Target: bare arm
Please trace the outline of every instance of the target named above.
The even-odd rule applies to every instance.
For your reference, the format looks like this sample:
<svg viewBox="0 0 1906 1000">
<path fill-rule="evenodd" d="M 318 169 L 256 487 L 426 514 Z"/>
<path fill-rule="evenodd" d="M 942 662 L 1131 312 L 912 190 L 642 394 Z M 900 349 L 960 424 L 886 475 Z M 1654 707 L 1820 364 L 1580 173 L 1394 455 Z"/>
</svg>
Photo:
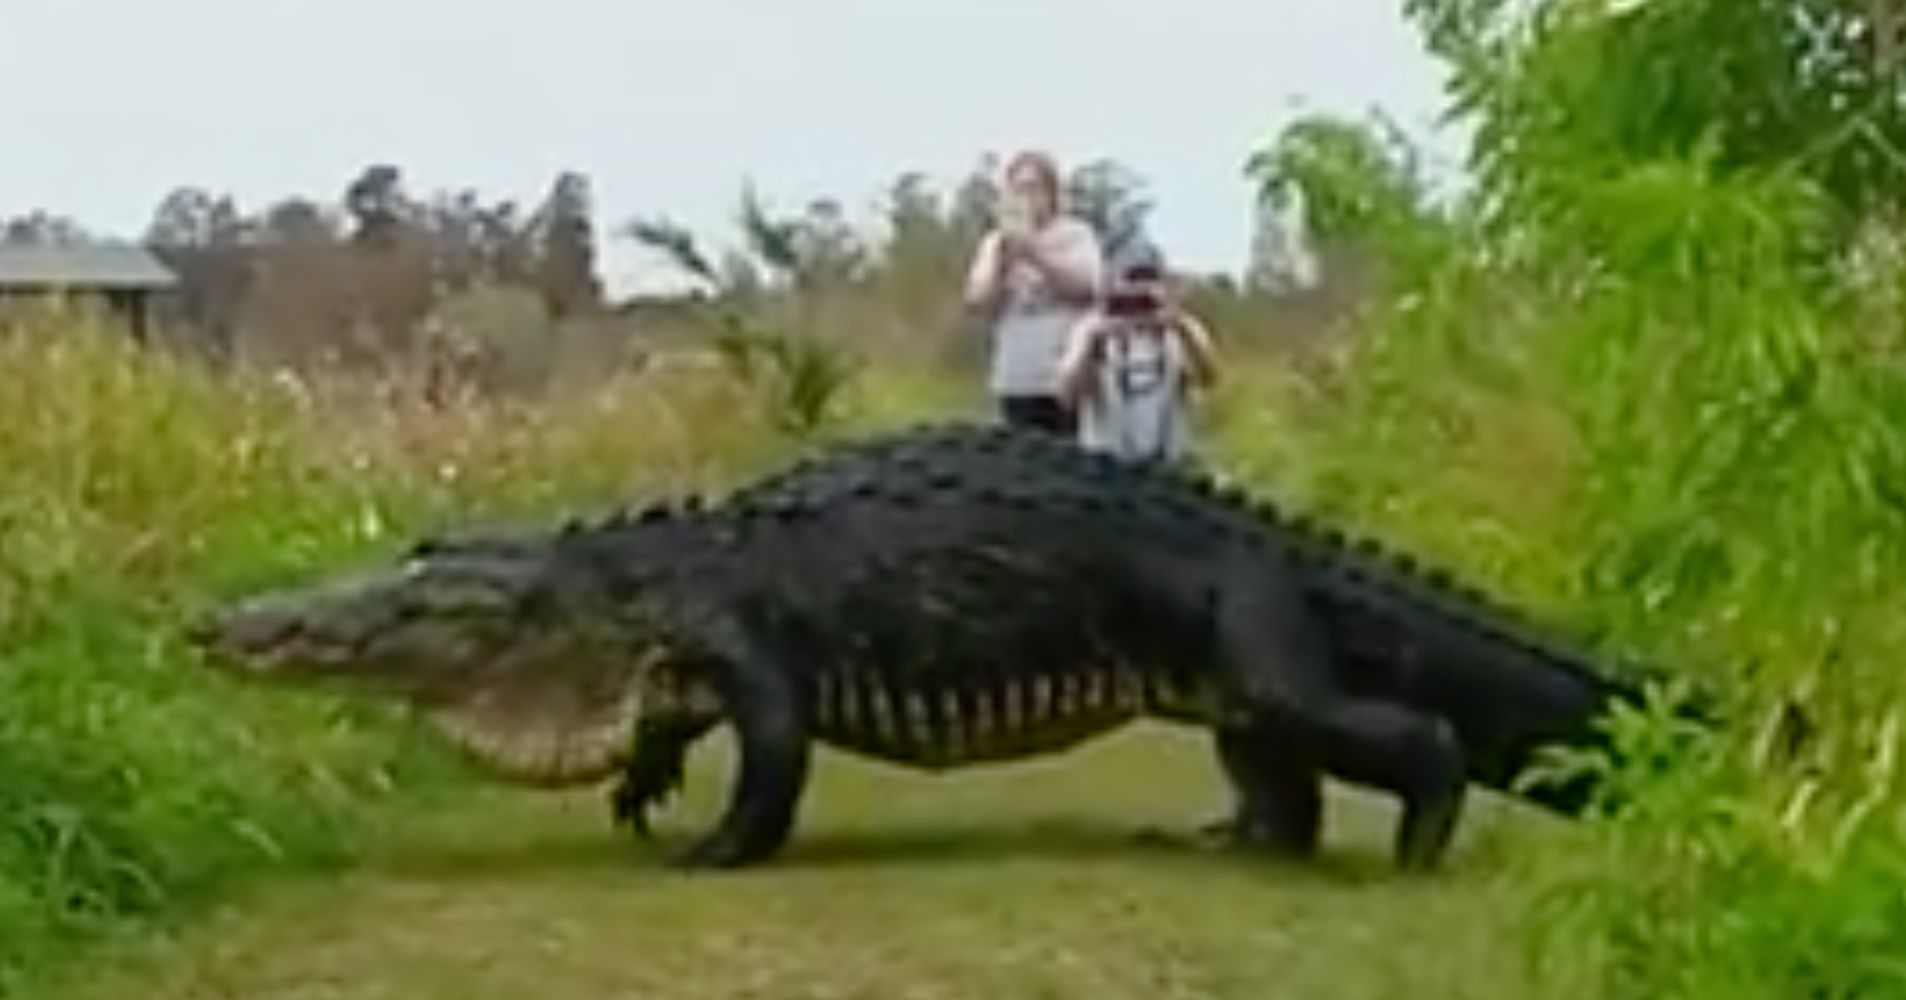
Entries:
<svg viewBox="0 0 1906 1000">
<path fill-rule="evenodd" d="M 1092 372 L 1098 356 L 1099 334 L 1104 317 L 1095 311 L 1082 319 L 1070 329 L 1058 368 L 1058 387 L 1061 398 L 1070 406 L 1074 406 L 1086 395 Z"/>
<path fill-rule="evenodd" d="M 996 231 L 983 238 L 970 264 L 965 285 L 964 300 L 969 309 L 990 310 L 998 306 L 1004 291 L 1003 280 L 1005 260 L 1001 252 L 1000 235 Z"/>
<path fill-rule="evenodd" d="M 1199 319 L 1181 308 L 1174 309 L 1173 324 L 1185 347 L 1188 363 L 1188 376 L 1195 385 L 1207 388 L 1215 384 L 1218 376 L 1215 344 L 1208 329 Z"/>
</svg>

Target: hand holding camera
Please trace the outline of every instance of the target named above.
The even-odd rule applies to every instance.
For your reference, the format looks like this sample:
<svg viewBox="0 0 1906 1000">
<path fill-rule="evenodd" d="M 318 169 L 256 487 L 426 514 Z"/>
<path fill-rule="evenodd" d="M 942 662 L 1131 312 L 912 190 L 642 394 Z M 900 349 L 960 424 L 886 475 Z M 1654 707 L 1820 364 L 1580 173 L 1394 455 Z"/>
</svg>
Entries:
<svg viewBox="0 0 1906 1000">
<path fill-rule="evenodd" d="M 1162 299 L 1156 290 L 1148 288 L 1125 288 L 1113 290 L 1106 296 L 1106 310 L 1108 314 L 1122 317 L 1150 315 L 1159 311 L 1163 305 Z"/>
</svg>

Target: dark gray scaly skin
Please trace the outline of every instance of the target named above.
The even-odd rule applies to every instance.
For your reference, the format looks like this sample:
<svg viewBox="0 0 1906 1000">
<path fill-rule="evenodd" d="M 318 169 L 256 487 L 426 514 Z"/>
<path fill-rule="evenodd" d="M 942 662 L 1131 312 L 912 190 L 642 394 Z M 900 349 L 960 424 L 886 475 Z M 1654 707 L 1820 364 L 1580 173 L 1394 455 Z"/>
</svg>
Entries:
<svg viewBox="0 0 1906 1000">
<path fill-rule="evenodd" d="M 1211 483 L 1165 470 L 1114 470 L 1103 459 L 1034 440 L 1004 451 L 989 449 L 961 458 L 969 472 L 999 482 L 1018 482 L 1022 494 L 1043 477 L 1114 476 L 1126 502 L 1158 502 L 1232 531 L 1271 530 L 1281 535 L 1313 613 L 1321 619 L 1346 688 L 1365 697 L 1397 701 L 1449 720 L 1457 730 L 1471 780 L 1565 814 L 1579 813 L 1595 788 L 1586 778 L 1519 789 L 1515 783 L 1543 743 L 1606 746 L 1591 722 L 1613 702 L 1640 703 L 1639 686 L 1600 672 L 1585 655 L 1544 639 L 1476 591 L 1403 555 L 1384 552 L 1375 542 L 1279 514 L 1273 507 Z M 1315 769 L 1249 765 L 1248 738 L 1222 727 L 1214 735 L 1219 756 L 1242 798 L 1236 814 L 1211 830 L 1302 854 L 1314 849 L 1320 830 L 1322 792 Z M 865 490 L 867 479 L 888 474 L 890 464 L 911 465 L 942 443 L 930 433 L 876 439 L 802 463 L 745 491 L 741 499 L 775 505 L 836 502 L 843 491 Z M 679 788 L 688 748 L 721 721 L 718 714 L 657 712 L 637 730 L 629 764 L 611 796 L 615 818 L 646 835 L 646 813 Z M 1262 753 L 1277 759 L 1299 752 L 1274 732 L 1256 735 Z M 1138 711 L 1106 721 L 1100 733 L 1146 712 Z"/>
<path fill-rule="evenodd" d="M 709 505 L 654 506 L 556 530 L 421 543 L 394 568 L 241 602 L 194 630 L 216 663 L 257 676 L 354 681 L 412 701 L 499 776 L 549 786 L 621 778 L 612 796 L 616 817 L 645 830 L 646 812 L 679 784 L 684 754 L 717 723 L 733 725 L 741 753 L 723 817 L 678 860 L 698 866 L 740 866 L 776 853 L 793 828 L 813 740 L 881 760 L 935 770 L 1058 752 L 1145 715 L 1208 727 L 1237 798 L 1230 836 L 1296 854 L 1315 848 L 1323 775 L 1386 790 L 1403 803 L 1393 851 L 1402 868 L 1430 868 L 1443 857 L 1471 780 L 1503 788 L 1544 741 L 1595 741 L 1590 719 L 1630 690 L 1508 630 L 1470 597 L 1187 473 L 1123 466 L 1045 434 L 942 424 L 836 446 Z M 1580 803 L 1579 789 L 1533 796 L 1563 810 Z"/>
</svg>

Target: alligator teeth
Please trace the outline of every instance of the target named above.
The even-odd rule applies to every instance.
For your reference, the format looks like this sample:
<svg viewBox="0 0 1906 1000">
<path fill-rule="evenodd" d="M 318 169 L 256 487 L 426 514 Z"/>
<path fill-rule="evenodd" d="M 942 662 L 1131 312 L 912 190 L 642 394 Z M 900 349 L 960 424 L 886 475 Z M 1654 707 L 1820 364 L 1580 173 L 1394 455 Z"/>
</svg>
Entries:
<svg viewBox="0 0 1906 1000">
<path fill-rule="evenodd" d="M 1053 715 L 1060 719 L 1074 719 L 1079 715 L 1078 693 L 1078 676 L 1068 673 L 1059 675 L 1054 681 L 1054 700 Z"/>
<path fill-rule="evenodd" d="M 1131 674 L 1125 664 L 1114 661 L 1107 671 L 1108 697 L 1111 707 L 1122 712 L 1129 712 L 1136 708 L 1132 695 L 1134 687 Z"/>
<path fill-rule="evenodd" d="M 575 764 L 586 750 L 586 740 L 579 740 L 564 739 L 559 736 L 552 741 L 552 756 L 548 764 L 548 773 L 554 778 L 564 778 L 573 773 Z"/>
<path fill-rule="evenodd" d="M 905 699 L 909 726 L 915 745 L 922 748 L 938 747 L 939 742 L 932 726 L 925 697 L 917 691 L 909 691 Z"/>
<path fill-rule="evenodd" d="M 1151 707 L 1170 706 L 1174 700 L 1175 691 L 1170 679 L 1161 673 L 1149 672 L 1144 675 L 1142 679 L 1145 700 Z"/>
<path fill-rule="evenodd" d="M 835 697 L 838 702 L 838 724 L 843 731 L 850 733 L 859 731 L 865 722 L 858 704 L 858 690 L 851 672 L 843 670 L 836 679 Z"/>
<path fill-rule="evenodd" d="M 831 672 L 823 670 L 818 672 L 815 677 L 814 694 L 814 716 L 816 725 L 823 729 L 831 729 L 835 724 L 833 699 L 835 695 Z"/>
<path fill-rule="evenodd" d="M 965 719 L 969 744 L 978 747 L 988 746 L 998 733 L 994 689 L 982 683 L 970 690 L 972 709 L 971 717 Z"/>
<path fill-rule="evenodd" d="M 1028 719 L 1024 703 L 1023 681 L 1017 676 L 1007 678 L 1000 691 L 1001 700 L 999 721 L 1001 729 L 1007 734 L 1016 734 L 1027 728 Z"/>
<path fill-rule="evenodd" d="M 548 775 L 552 773 L 559 754 L 559 738 L 556 734 L 546 731 L 540 731 L 533 734 L 525 746 L 525 751 L 519 760 L 519 764 L 525 761 L 528 765 L 522 768 L 525 773 L 535 775 Z"/>
<path fill-rule="evenodd" d="M 941 689 L 943 732 L 942 736 L 949 752 L 955 758 L 965 757 L 969 741 L 964 738 L 967 721 L 963 714 L 957 692 L 951 686 Z"/>
<path fill-rule="evenodd" d="M 1110 684 L 1104 668 L 1093 668 L 1086 677 L 1086 703 L 1089 711 L 1095 714 L 1103 713 L 1111 707 L 1109 703 Z"/>
<path fill-rule="evenodd" d="M 890 745 L 898 741 L 897 724 L 887 693 L 882 686 L 870 678 L 866 683 L 865 693 L 869 707 L 873 716 L 874 725 L 881 738 Z"/>
</svg>

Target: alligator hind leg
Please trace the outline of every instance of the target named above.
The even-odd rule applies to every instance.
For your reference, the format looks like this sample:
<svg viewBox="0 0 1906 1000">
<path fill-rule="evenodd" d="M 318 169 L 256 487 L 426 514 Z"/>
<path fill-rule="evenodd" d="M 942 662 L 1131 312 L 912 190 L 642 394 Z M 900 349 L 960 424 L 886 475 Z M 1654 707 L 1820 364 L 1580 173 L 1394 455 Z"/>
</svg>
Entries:
<svg viewBox="0 0 1906 1000">
<path fill-rule="evenodd" d="M 1205 830 L 1243 846 L 1269 848 L 1278 853 L 1301 858 L 1315 853 L 1322 824 L 1322 777 L 1301 752 L 1301 742 L 1281 727 L 1259 725 L 1251 727 L 1226 727 L 1215 730 L 1216 751 L 1238 798 L 1234 815 Z"/>
<path fill-rule="evenodd" d="M 718 661 L 709 668 L 736 734 L 739 754 L 729 805 L 714 829 L 673 860 L 680 867 L 737 867 L 775 854 L 790 834 L 808 771 L 810 752 L 806 715 L 787 663 L 762 651 L 760 644 L 740 628 L 723 627 L 704 637 Z"/>
<path fill-rule="evenodd" d="M 1322 707 L 1306 720 L 1291 723 L 1296 731 L 1302 732 L 1314 756 L 1328 772 L 1345 780 L 1389 790 L 1403 800 L 1403 811 L 1394 842 L 1394 855 L 1399 868 L 1421 870 L 1436 866 L 1448 846 L 1463 805 L 1467 784 L 1462 751 L 1453 728 L 1447 721 L 1386 702 L 1345 699 Z"/>
<path fill-rule="evenodd" d="M 1467 782 L 1460 746 L 1449 723 L 1388 702 L 1350 698 L 1343 689 L 1326 635 L 1318 628 L 1308 605 L 1281 567 L 1260 562 L 1231 574 L 1235 583 L 1219 601 L 1220 651 L 1230 669 L 1223 676 L 1232 717 L 1241 713 L 1252 729 L 1266 727 L 1297 743 L 1297 758 L 1313 761 L 1319 770 L 1345 780 L 1383 789 L 1400 797 L 1404 809 L 1394 846 L 1398 867 L 1415 870 L 1431 867 L 1441 859 L 1460 813 Z"/>
</svg>

